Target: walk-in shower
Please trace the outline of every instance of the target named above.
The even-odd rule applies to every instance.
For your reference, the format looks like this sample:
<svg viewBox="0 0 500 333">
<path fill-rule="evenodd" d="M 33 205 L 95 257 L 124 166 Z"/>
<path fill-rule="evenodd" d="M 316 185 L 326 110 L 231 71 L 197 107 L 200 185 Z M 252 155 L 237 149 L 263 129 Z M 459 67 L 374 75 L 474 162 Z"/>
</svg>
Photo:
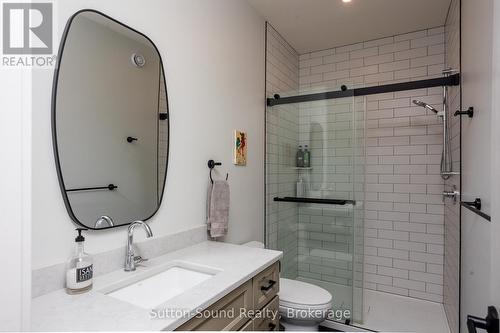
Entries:
<svg viewBox="0 0 500 333">
<path fill-rule="evenodd" d="M 366 156 L 367 128 L 367 96 L 439 87 L 444 87 L 443 102 L 446 98 L 448 85 L 456 85 L 459 81 L 459 75 L 446 75 L 438 78 L 366 87 L 354 86 L 344 82 L 336 90 L 317 88 L 300 93 L 296 90 L 274 89 L 268 87 L 268 97 L 266 115 L 266 247 L 284 251 L 282 263 L 282 277 L 310 283 L 328 290 L 333 296 L 332 320 L 362 323 L 364 311 L 363 306 L 364 267 L 365 247 L 364 241 L 365 201 L 376 201 L 366 189 L 365 182 L 368 176 L 373 184 L 373 175 L 366 171 L 367 159 L 379 156 Z M 446 107 L 432 106 L 421 99 L 412 102 L 427 109 L 443 119 L 443 126 L 448 126 L 445 115 Z M 296 158 L 298 149 L 307 145 L 311 157 L 309 165 L 298 165 Z M 451 169 L 447 169 L 448 149 L 443 148 L 442 177 L 449 176 Z M 377 253 L 369 253 L 371 261 L 385 256 L 377 257 Z M 348 313 L 349 318 L 336 315 Z M 368 246 L 371 252 L 374 246 Z M 369 216 L 372 220 L 378 217 Z"/>
<path fill-rule="evenodd" d="M 389 311 L 397 313 L 402 321 L 409 319 L 394 309 L 389 310 L 396 295 L 406 297 L 402 303 L 417 299 L 438 302 L 442 302 L 443 250 L 443 178 L 453 172 L 448 161 L 450 148 L 442 145 L 449 132 L 448 114 L 457 97 L 453 92 L 448 102 L 448 87 L 460 85 L 460 75 L 448 71 L 437 77 L 426 69 L 422 75 L 395 78 L 395 73 L 403 74 L 409 71 L 386 72 L 393 63 L 360 67 L 366 61 L 388 61 L 400 53 L 362 56 L 366 50 L 347 50 L 343 47 L 299 55 L 278 32 L 268 24 L 266 54 L 266 92 L 267 96 L 266 119 L 266 216 L 265 233 L 266 247 L 283 251 L 282 277 L 318 285 L 333 295 L 332 308 L 333 320 L 358 324 L 369 328 L 383 330 L 389 318 L 376 322 Z M 332 328 L 344 330 L 339 323 L 326 322 Z M 304 163 L 303 156 L 309 157 L 310 163 Z M 377 65 L 380 72 L 371 74 Z M 379 50 L 390 51 L 380 45 Z M 414 63 L 407 60 L 397 63 Z M 351 316 L 334 316 L 339 313 Z M 305 154 L 297 154 L 301 148 Z"/>
</svg>

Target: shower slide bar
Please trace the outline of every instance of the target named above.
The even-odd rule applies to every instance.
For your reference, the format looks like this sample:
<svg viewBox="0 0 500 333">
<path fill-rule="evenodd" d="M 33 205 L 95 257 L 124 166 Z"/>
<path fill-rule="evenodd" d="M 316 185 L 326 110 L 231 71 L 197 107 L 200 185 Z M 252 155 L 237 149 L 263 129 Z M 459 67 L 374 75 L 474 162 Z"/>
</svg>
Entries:
<svg viewBox="0 0 500 333">
<path fill-rule="evenodd" d="M 297 103 L 349 97 L 360 96 L 410 90 L 444 86 L 456 86 L 460 84 L 460 74 L 455 74 L 438 78 L 421 80 L 383 85 L 342 90 L 310 94 L 285 97 L 279 97 L 279 95 L 275 95 L 275 98 L 267 98 L 267 106 L 271 107 L 276 105 Z"/>
<path fill-rule="evenodd" d="M 277 202 L 282 202 L 305 203 L 322 204 L 337 205 L 342 205 L 350 204 L 354 205 L 357 203 L 353 200 L 333 199 L 312 198 L 294 197 L 275 197 L 273 200 Z"/>
</svg>

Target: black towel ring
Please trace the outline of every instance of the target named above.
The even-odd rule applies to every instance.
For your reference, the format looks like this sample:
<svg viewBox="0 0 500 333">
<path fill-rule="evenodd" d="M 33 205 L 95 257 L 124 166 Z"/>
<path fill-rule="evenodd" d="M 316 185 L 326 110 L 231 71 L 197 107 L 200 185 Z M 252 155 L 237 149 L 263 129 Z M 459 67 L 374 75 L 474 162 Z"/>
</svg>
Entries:
<svg viewBox="0 0 500 333">
<path fill-rule="evenodd" d="M 209 160 L 207 164 L 210 170 L 210 175 L 209 173 L 210 180 L 213 185 L 214 181 L 212 177 L 212 171 L 215 167 L 216 166 L 220 166 L 223 164 L 220 162 L 216 162 L 213 160 Z M 226 173 L 226 182 L 228 179 L 228 173 Z"/>
</svg>

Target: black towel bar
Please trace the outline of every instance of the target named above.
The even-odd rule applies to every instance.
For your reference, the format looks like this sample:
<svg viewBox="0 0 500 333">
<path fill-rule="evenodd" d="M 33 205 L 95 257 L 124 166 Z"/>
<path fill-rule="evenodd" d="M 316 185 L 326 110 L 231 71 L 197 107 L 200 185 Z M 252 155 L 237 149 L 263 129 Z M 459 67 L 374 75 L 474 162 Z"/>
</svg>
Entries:
<svg viewBox="0 0 500 333">
<path fill-rule="evenodd" d="M 275 197 L 273 200 L 277 202 L 284 202 L 305 203 L 323 204 L 338 205 L 354 204 L 357 203 L 353 200 L 335 199 L 310 198 L 296 197 Z"/>
<path fill-rule="evenodd" d="M 118 188 L 119 187 L 113 184 L 110 184 L 106 186 L 92 187 L 82 188 L 68 189 L 67 188 L 66 192 L 87 191 L 98 190 L 104 190 L 106 189 L 111 191 Z"/>
<path fill-rule="evenodd" d="M 464 207 L 477 214 L 478 215 L 491 222 L 491 217 L 483 212 L 481 211 L 482 203 L 481 205 L 481 200 L 480 198 L 476 198 L 474 202 L 463 202 L 459 203 Z"/>
<path fill-rule="evenodd" d="M 470 315 L 467 316 L 467 326 L 469 333 L 477 333 L 477 328 L 484 330 L 489 333 L 499 333 L 499 316 L 497 311 L 494 306 L 488 306 L 488 312 L 486 317 L 482 318 Z"/>
</svg>

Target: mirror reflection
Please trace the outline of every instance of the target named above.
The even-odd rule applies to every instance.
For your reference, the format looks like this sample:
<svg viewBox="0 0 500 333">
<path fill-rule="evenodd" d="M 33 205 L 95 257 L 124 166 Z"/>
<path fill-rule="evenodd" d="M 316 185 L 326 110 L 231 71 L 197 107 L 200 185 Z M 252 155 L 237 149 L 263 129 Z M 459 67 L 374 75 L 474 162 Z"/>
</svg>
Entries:
<svg viewBox="0 0 500 333">
<path fill-rule="evenodd" d="M 114 227 L 149 218 L 158 210 L 162 198 L 167 168 L 169 125 L 166 87 L 161 58 L 154 44 L 144 35 L 102 14 L 91 11 L 83 11 L 74 15 L 67 26 L 59 54 L 59 66 L 54 83 L 53 118 L 53 131 L 56 162 L 62 192 L 68 212 L 73 221 L 86 227 L 96 229 Z"/>
</svg>

